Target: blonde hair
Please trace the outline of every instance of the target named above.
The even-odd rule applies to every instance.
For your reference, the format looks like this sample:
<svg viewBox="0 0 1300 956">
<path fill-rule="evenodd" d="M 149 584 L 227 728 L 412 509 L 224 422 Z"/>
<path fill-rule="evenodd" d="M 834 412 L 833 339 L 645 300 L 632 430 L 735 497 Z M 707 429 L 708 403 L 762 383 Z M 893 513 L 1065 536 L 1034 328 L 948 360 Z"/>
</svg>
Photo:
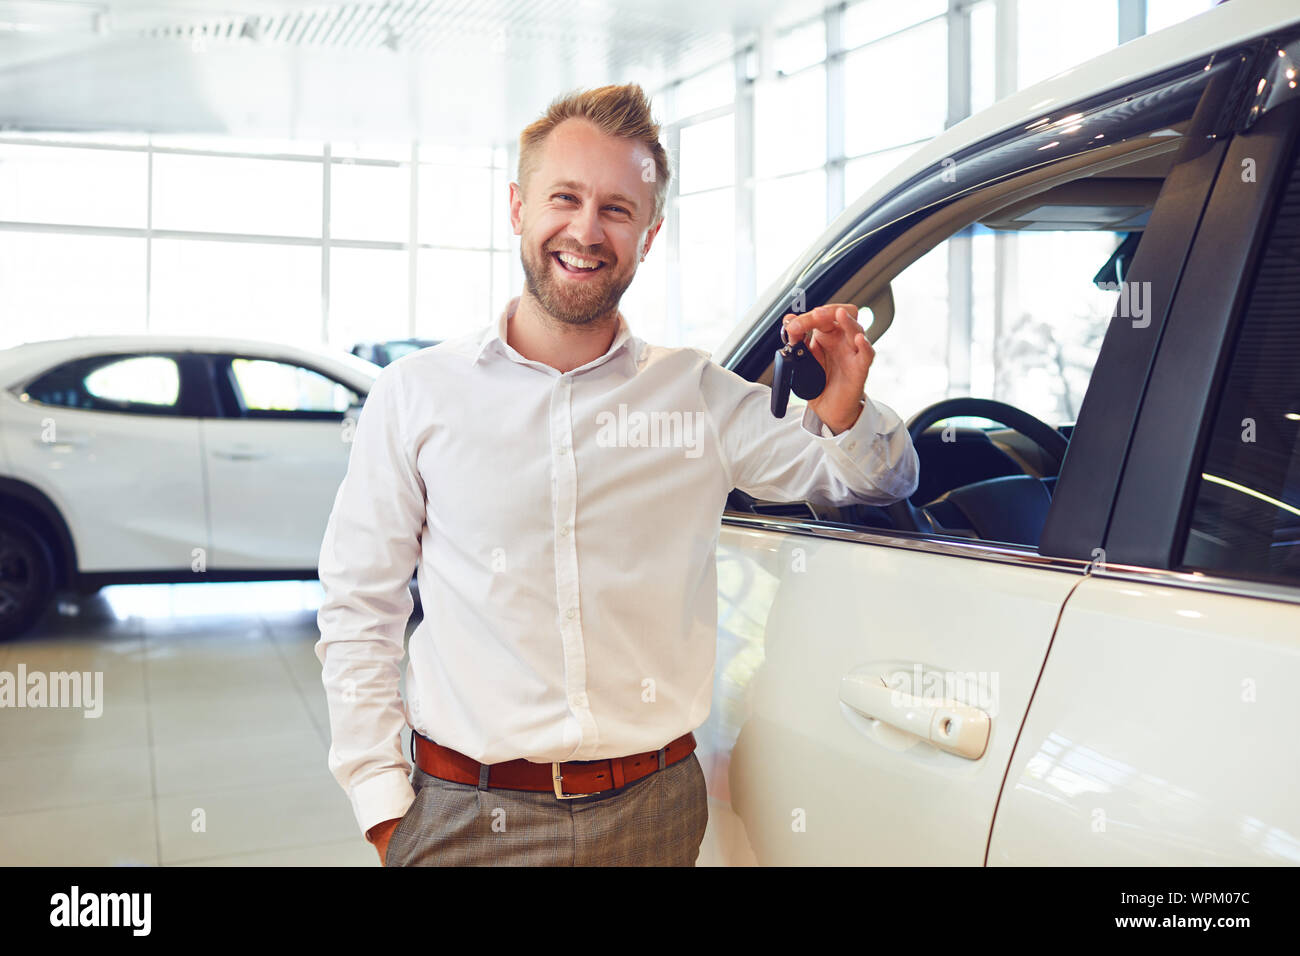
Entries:
<svg viewBox="0 0 1300 956">
<path fill-rule="evenodd" d="M 586 119 L 608 135 L 635 140 L 643 144 L 651 154 L 655 165 L 653 225 L 662 216 L 671 175 L 671 170 L 667 152 L 659 141 L 660 128 L 651 115 L 649 99 L 637 83 L 609 85 L 589 90 L 573 92 L 553 100 L 544 115 L 526 127 L 520 135 L 518 157 L 518 181 L 522 189 L 537 164 L 543 143 L 554 128 L 566 119 L 575 118 Z"/>
</svg>

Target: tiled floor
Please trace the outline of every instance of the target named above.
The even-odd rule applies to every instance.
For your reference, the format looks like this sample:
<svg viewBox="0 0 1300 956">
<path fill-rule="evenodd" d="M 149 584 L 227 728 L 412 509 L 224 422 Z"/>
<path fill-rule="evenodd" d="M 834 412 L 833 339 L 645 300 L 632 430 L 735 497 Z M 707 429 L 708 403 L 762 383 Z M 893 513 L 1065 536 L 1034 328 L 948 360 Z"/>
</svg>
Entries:
<svg viewBox="0 0 1300 956">
<path fill-rule="evenodd" d="M 159 585 L 111 588 L 48 616 L 34 633 L 0 646 L 0 671 L 103 672 L 102 715 L 88 718 L 80 708 L 0 708 L 0 865 L 379 865 L 376 853 L 360 836 L 346 796 L 327 769 L 328 714 L 314 649 L 320 588 L 317 582 L 269 582 L 250 584 Z"/>
</svg>

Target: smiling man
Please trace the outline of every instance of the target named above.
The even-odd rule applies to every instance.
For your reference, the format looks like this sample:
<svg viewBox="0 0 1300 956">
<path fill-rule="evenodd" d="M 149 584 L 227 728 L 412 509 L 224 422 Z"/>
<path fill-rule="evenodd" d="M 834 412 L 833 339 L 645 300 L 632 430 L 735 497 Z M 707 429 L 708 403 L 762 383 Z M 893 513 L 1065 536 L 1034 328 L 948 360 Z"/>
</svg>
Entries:
<svg viewBox="0 0 1300 956">
<path fill-rule="evenodd" d="M 770 390 L 720 367 L 701 349 L 652 346 L 634 335 L 617 306 L 662 226 L 670 167 L 642 89 L 628 84 L 581 92 L 559 99 L 520 136 L 518 183 L 511 183 L 511 215 L 527 279 L 518 301 L 489 326 L 399 359 L 382 370 L 366 402 L 322 545 L 319 566 L 324 591 L 318 646 L 332 725 L 331 769 L 350 799 L 359 826 L 386 865 L 695 865 L 708 819 L 707 787 L 693 732 L 710 713 L 717 620 L 715 552 L 725 500 L 734 487 L 763 498 L 807 499 L 830 504 L 888 504 L 915 491 L 917 453 L 896 412 L 863 394 L 873 354 L 850 305 L 827 305 L 785 320 L 791 342 L 808 338 L 828 380 L 820 397 L 776 420 L 769 410 Z M 424 616 L 410 638 L 404 709 L 399 683 L 412 568 L 417 570 Z M 402 755 L 401 731 L 411 726 L 414 769 Z"/>
</svg>

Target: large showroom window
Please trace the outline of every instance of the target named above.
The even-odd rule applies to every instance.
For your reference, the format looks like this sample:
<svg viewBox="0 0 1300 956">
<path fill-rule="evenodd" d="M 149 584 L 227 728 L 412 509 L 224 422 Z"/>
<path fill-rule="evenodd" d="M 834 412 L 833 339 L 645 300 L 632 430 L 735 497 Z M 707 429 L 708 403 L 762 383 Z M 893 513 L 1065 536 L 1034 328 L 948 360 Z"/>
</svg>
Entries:
<svg viewBox="0 0 1300 956">
<path fill-rule="evenodd" d="M 324 343 L 347 350 L 359 342 L 416 336 L 440 338 L 480 325 L 503 309 L 512 292 L 506 149 L 291 141 L 253 141 L 214 137 L 113 134 L 29 134 L 0 135 L 0 347 L 42 338 L 130 331 L 201 332 Z"/>
<path fill-rule="evenodd" d="M 360 342 L 409 337 L 445 338 L 494 320 L 522 286 L 519 245 L 509 223 L 508 188 L 516 162 L 515 130 L 502 130 L 500 142 L 479 147 L 416 143 L 359 143 L 136 134 L 5 133 L 0 143 L 0 347 L 43 337 L 129 331 L 215 331 L 317 342 L 347 349 Z M 915 0 L 858 0 L 841 4 L 791 3 L 757 36 L 739 36 L 717 50 L 694 50 L 665 86 L 634 74 L 607 79 L 647 83 L 674 166 L 663 228 L 625 297 L 623 308 L 638 335 L 657 343 L 715 349 L 755 301 L 835 219 L 927 140 L 996 100 L 1151 30 L 1161 29 L 1209 8 L 1214 0 Z M 962 394 L 973 388 L 1069 419 L 1077 410 L 1076 391 L 1021 395 L 1035 381 L 1015 365 L 1014 336 L 1029 330 L 1061 340 L 1065 365 L 1089 368 L 1088 343 L 1062 331 L 1066 318 L 1034 263 L 1069 254 L 1091 265 L 1119 238 L 1109 234 L 1055 238 L 976 231 L 948 242 L 924 267 L 933 280 L 916 300 L 927 315 L 900 318 L 885 335 L 873 379 L 904 415 L 914 410 L 912 392 Z"/>
</svg>

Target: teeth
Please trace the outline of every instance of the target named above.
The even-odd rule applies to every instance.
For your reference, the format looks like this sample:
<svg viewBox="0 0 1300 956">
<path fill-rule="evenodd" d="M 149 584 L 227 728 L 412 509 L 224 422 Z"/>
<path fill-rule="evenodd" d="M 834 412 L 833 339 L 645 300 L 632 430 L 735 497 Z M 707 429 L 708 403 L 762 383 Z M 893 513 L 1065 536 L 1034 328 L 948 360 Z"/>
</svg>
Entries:
<svg viewBox="0 0 1300 956">
<path fill-rule="evenodd" d="M 575 268 L 584 269 L 593 269 L 597 268 L 602 264 L 597 260 L 592 260 L 573 255 L 565 252 L 559 252 L 557 255 L 564 263 Z"/>
</svg>

